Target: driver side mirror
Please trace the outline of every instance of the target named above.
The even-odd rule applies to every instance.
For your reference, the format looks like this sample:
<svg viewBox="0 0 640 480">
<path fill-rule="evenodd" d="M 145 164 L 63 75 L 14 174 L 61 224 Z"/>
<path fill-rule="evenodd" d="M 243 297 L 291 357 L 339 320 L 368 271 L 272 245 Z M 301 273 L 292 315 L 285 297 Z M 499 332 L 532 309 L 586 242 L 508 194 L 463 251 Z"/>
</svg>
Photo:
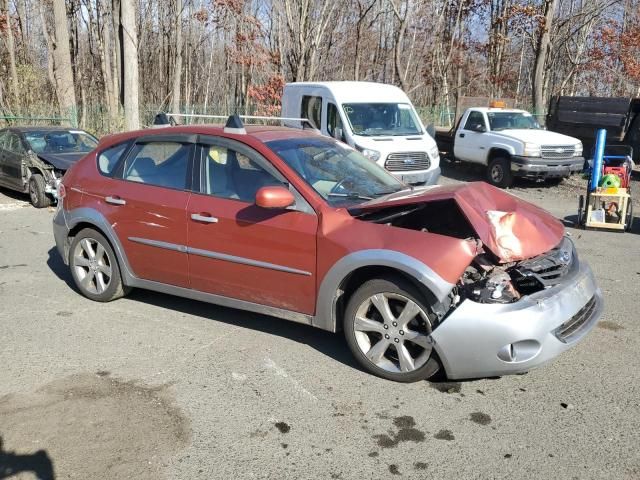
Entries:
<svg viewBox="0 0 640 480">
<path fill-rule="evenodd" d="M 259 189 L 256 194 L 255 200 L 255 204 L 260 207 L 268 209 L 284 209 L 295 204 L 295 198 L 291 192 L 287 188 L 280 186 L 266 186 Z"/>
</svg>

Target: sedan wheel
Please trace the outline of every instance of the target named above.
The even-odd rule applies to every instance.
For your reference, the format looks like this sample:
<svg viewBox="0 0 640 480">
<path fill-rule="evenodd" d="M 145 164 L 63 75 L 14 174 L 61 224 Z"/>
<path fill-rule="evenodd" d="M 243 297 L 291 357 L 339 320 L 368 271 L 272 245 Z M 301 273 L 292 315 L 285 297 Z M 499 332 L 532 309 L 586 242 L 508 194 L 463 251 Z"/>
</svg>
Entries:
<svg viewBox="0 0 640 480">
<path fill-rule="evenodd" d="M 345 322 L 345 335 L 356 357 L 366 369 L 382 377 L 398 381 L 417 381 L 433 375 L 438 370 L 438 364 L 433 355 L 433 345 L 430 337 L 432 321 L 429 316 L 429 310 L 419 295 L 411 285 L 406 285 L 399 279 L 381 280 L 366 282 L 352 297 L 347 308 Z"/>
<path fill-rule="evenodd" d="M 69 263 L 74 281 L 82 294 L 93 300 L 100 301 L 109 301 L 122 296 L 126 293 L 120 277 L 120 273 L 114 252 L 105 237 L 91 229 L 83 229 L 73 240 L 69 255 Z"/>
</svg>

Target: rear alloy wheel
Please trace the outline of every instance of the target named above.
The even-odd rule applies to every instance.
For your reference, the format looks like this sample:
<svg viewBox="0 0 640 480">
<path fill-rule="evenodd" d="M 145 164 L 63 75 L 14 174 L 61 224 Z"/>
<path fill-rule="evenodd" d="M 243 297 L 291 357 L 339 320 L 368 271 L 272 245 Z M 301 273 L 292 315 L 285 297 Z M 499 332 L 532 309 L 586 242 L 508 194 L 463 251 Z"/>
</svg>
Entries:
<svg viewBox="0 0 640 480">
<path fill-rule="evenodd" d="M 513 182 L 513 176 L 511 172 L 511 168 L 510 162 L 507 158 L 501 157 L 497 157 L 490 160 L 487 169 L 487 179 L 490 184 L 500 188 L 507 188 L 511 186 Z"/>
<path fill-rule="evenodd" d="M 51 205 L 51 199 L 47 195 L 45 189 L 45 182 L 43 176 L 40 174 L 33 174 L 30 178 L 28 188 L 30 200 L 32 205 L 37 208 L 43 208 L 47 207 Z"/>
<path fill-rule="evenodd" d="M 400 279 L 390 278 L 372 280 L 365 283 L 352 295 L 346 308 L 344 322 L 345 337 L 354 356 L 365 369 L 374 374 L 387 379 L 402 382 L 413 382 L 429 378 L 439 370 L 439 364 L 434 355 L 431 335 L 432 321 L 429 315 L 430 310 L 417 290 L 411 284 Z"/>
<path fill-rule="evenodd" d="M 78 233 L 71 245 L 69 256 L 69 264 L 74 282 L 83 295 L 95 301 L 106 302 L 123 296 L 129 291 L 123 285 L 114 251 L 104 236 L 92 229 L 84 229 Z"/>
</svg>

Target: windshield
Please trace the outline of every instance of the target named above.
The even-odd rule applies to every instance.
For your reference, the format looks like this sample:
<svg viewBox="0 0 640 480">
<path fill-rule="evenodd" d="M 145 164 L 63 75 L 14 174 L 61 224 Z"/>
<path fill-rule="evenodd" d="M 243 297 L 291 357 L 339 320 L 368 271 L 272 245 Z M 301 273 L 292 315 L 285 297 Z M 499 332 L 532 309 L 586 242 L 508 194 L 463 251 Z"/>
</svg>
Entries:
<svg viewBox="0 0 640 480">
<path fill-rule="evenodd" d="M 367 201 L 377 197 L 406 189 L 405 185 L 379 166 L 345 144 L 326 138 L 310 138 L 306 137 L 273 141 L 266 143 L 268 147 L 297 172 L 299 176 L 330 204 L 336 207 L 349 206 Z"/>
<path fill-rule="evenodd" d="M 541 127 L 530 113 L 522 112 L 488 112 L 487 114 L 490 125 L 490 130 L 495 131 L 510 129 L 540 129 Z"/>
<path fill-rule="evenodd" d="M 33 151 L 38 154 L 45 153 L 86 153 L 91 151 L 97 147 L 97 140 L 88 133 L 81 130 L 34 130 L 24 133 L 25 138 Z"/>
<path fill-rule="evenodd" d="M 343 104 L 343 109 L 348 119 L 354 134 L 365 136 L 414 135 L 423 133 L 419 122 L 411 105 L 404 103 L 359 103 L 357 104 Z"/>
</svg>

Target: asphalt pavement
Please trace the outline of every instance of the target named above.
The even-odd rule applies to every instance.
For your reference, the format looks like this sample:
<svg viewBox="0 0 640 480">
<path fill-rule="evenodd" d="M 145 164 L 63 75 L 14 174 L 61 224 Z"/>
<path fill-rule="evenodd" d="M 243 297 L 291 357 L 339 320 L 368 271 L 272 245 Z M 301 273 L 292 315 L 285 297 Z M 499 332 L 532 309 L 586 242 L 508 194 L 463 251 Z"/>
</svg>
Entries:
<svg viewBox="0 0 640 480">
<path fill-rule="evenodd" d="M 640 217 L 634 232 L 626 234 L 579 230 L 572 227 L 581 185 L 579 180 L 556 187 L 520 182 L 511 192 L 543 207 L 566 222 L 581 256 L 592 265 L 605 296 L 605 312 L 598 325 L 582 343 L 549 364 L 525 375 L 460 382 L 398 384 L 374 377 L 357 368 L 342 337 L 282 320 L 140 290 L 123 299 L 106 304 L 94 303 L 78 294 L 55 247 L 51 227 L 53 209 L 34 210 L 25 197 L 0 189 L 0 479 L 22 471 L 14 478 L 45 478 L 94 479 L 111 478 L 164 479 L 293 478 L 297 479 L 466 478 L 640 479 Z M 475 172 L 448 168 L 442 183 L 474 179 Z M 640 185 L 634 180 L 634 188 L 640 198 Z"/>
</svg>

